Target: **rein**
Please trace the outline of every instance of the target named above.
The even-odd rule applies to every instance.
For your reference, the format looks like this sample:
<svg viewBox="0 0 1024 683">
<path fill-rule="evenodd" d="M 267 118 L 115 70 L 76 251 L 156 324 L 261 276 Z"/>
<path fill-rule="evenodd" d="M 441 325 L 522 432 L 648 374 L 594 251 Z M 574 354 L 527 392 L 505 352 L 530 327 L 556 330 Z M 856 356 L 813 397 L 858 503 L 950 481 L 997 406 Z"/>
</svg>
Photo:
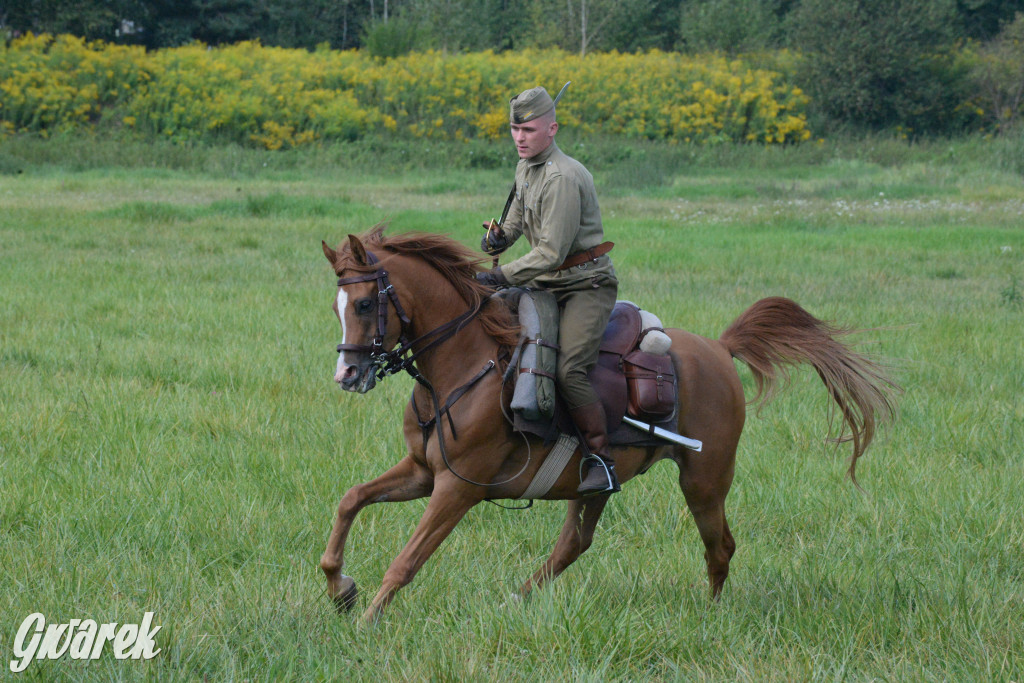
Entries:
<svg viewBox="0 0 1024 683">
<path fill-rule="evenodd" d="M 406 330 L 413 323 L 403 309 L 386 270 L 379 267 L 373 271 L 361 275 L 338 279 L 337 285 L 341 286 L 375 280 L 378 288 L 377 303 L 377 333 L 370 344 L 338 344 L 336 352 L 351 351 L 368 353 L 377 379 L 381 380 L 390 375 L 405 371 L 430 393 L 435 414 L 430 422 L 424 423 L 416 416 L 421 425 L 434 423 L 442 459 L 447 469 L 464 482 L 483 487 L 501 486 L 514 480 L 525 472 L 530 462 L 529 457 L 519 472 L 504 481 L 489 483 L 476 482 L 459 474 L 449 462 L 443 431 L 440 426 L 441 416 L 447 411 L 453 437 L 457 439 L 450 411 L 455 402 L 497 366 L 495 360 L 489 360 L 483 369 L 465 384 L 454 390 L 442 408 L 436 390 L 415 366 L 415 361 L 420 355 L 452 338 L 467 324 L 479 315 L 487 300 L 483 299 L 460 316 L 408 342 Z M 394 306 L 400 321 L 401 329 L 397 347 L 391 351 L 384 351 L 384 341 L 387 335 L 388 301 Z M 371 252 L 365 251 L 370 265 L 379 265 L 379 260 Z M 428 342 L 418 350 L 413 351 L 413 347 L 424 342 Z"/>
</svg>

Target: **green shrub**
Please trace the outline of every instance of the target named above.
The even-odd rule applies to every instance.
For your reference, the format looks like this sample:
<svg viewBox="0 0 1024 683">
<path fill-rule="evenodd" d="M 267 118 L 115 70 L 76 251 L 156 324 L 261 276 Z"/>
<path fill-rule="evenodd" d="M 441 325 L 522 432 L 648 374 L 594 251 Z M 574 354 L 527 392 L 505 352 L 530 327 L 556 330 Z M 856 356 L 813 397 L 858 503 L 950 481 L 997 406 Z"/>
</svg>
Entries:
<svg viewBox="0 0 1024 683">
<path fill-rule="evenodd" d="M 363 52 L 322 49 L 315 52 L 262 46 L 253 42 L 210 48 L 202 44 L 152 51 L 66 37 L 30 36 L 0 46 L 0 139 L 20 132 L 45 136 L 78 130 L 105 131 L 184 143 L 227 142 L 283 150 L 375 134 L 439 140 L 497 139 L 508 136 L 508 97 L 517 90 L 541 83 L 554 88 L 571 79 L 575 85 L 558 113 L 563 126 L 583 133 L 716 144 L 730 141 L 785 145 L 809 139 L 805 94 L 791 83 L 793 58 L 779 50 L 774 56 L 758 55 L 753 62 L 714 54 L 692 56 L 654 51 L 640 54 L 594 53 L 585 57 L 560 51 L 483 52 L 447 56 L 434 51 L 384 59 Z M 405 20 L 392 18 L 378 38 Z"/>
<path fill-rule="evenodd" d="M 963 102 L 964 84 L 952 56 L 955 9 L 953 0 L 852 0 L 844 2 L 829 0 L 805 0 L 791 15 L 794 46 L 805 53 L 799 76 L 817 111 L 827 119 L 858 128 L 879 129 L 899 126 L 914 134 L 948 132 L 962 126 L 963 118 L 957 107 Z"/>
<path fill-rule="evenodd" d="M 1005 130 L 996 142 L 995 149 L 995 163 L 998 168 L 1024 176 L 1024 122 L 1011 130 Z"/>
<path fill-rule="evenodd" d="M 417 23 L 402 16 L 398 16 L 385 20 L 373 22 L 365 30 L 362 41 L 365 49 L 374 57 L 387 58 L 402 56 L 419 47 L 419 28 Z"/>
<path fill-rule="evenodd" d="M 680 21 L 680 44 L 687 52 L 721 51 L 735 54 L 761 50 L 778 46 L 780 41 L 781 27 L 775 0 L 699 0 L 682 5 Z"/>
<path fill-rule="evenodd" d="M 1017 13 L 1015 20 L 1007 25 L 996 38 L 978 50 L 969 77 L 973 98 L 982 116 L 1000 132 L 1006 132 L 1015 128 L 1024 117 L 1024 13 Z"/>
</svg>

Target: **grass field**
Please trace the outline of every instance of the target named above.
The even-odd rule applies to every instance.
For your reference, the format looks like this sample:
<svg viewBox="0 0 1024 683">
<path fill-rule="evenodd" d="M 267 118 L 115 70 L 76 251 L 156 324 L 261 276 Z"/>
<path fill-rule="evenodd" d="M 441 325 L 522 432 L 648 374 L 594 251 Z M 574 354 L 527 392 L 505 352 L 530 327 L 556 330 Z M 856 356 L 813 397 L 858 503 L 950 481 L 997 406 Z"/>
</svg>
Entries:
<svg viewBox="0 0 1024 683">
<path fill-rule="evenodd" d="M 378 166 L 370 148 L 282 156 L 234 149 L 204 150 L 12 139 L 0 147 L 0 676 L 7 676 L 16 630 L 35 611 L 58 623 L 77 618 L 134 623 L 153 610 L 161 653 L 152 661 L 44 661 L 31 663 L 24 679 L 579 681 L 618 680 L 1024 680 L 1024 351 L 1024 176 L 994 164 L 985 143 L 698 151 L 572 147 L 594 170 L 624 297 L 656 311 L 666 323 L 715 338 L 746 306 L 767 295 L 789 295 L 818 316 L 863 329 L 859 348 L 889 358 L 903 393 L 897 421 L 883 430 L 857 470 L 862 493 L 844 479 L 846 451 L 825 444 L 830 416 L 824 389 L 806 368 L 760 415 L 749 417 L 727 510 L 738 548 L 721 602 L 709 601 L 700 541 L 668 463 L 659 465 L 611 499 L 592 549 L 551 586 L 518 606 L 505 598 L 547 558 L 564 518 L 564 503 L 542 502 L 527 512 L 474 508 L 374 629 L 333 613 L 318 564 L 339 498 L 348 487 L 379 475 L 403 454 L 399 419 L 412 380 L 394 376 L 366 396 L 342 394 L 331 382 L 339 331 L 330 309 L 335 283 L 319 247 L 388 218 L 394 231 L 439 230 L 475 246 L 481 219 L 499 213 L 513 167 L 491 148 L 487 163 L 451 163 L 444 150 L 422 150 L 408 163 L 393 148 Z M 355 522 L 345 569 L 360 583 L 363 607 L 425 508 L 417 502 L 369 507 Z"/>
</svg>

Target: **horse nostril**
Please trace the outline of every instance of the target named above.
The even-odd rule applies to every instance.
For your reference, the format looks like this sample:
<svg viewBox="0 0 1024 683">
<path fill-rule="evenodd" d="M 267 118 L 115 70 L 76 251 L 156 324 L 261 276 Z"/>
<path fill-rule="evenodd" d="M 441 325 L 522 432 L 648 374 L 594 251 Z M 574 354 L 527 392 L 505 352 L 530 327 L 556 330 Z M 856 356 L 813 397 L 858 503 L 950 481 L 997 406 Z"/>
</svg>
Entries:
<svg viewBox="0 0 1024 683">
<path fill-rule="evenodd" d="M 357 366 L 347 366 L 338 372 L 335 377 L 335 381 L 347 387 L 352 385 L 358 379 L 359 371 Z"/>
</svg>

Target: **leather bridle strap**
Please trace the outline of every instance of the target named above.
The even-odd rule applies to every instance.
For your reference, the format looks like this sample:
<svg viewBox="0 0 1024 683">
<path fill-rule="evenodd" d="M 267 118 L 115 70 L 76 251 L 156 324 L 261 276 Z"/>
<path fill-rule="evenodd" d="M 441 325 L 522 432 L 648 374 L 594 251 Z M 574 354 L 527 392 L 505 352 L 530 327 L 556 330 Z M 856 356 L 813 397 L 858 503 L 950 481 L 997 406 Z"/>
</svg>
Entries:
<svg viewBox="0 0 1024 683">
<path fill-rule="evenodd" d="M 402 333 L 400 337 L 400 342 L 404 343 L 406 327 L 412 323 L 405 312 L 390 281 L 388 272 L 381 268 L 361 275 L 338 279 L 338 286 L 376 280 L 378 286 L 377 307 L 377 333 L 371 345 L 347 344 L 339 344 L 337 348 L 338 352 L 347 351 L 368 352 L 372 355 L 381 355 L 387 332 L 387 304 L 389 300 L 395 308 L 402 326 Z M 370 265 L 377 265 L 380 261 L 370 252 L 366 252 Z M 344 316 L 344 311 L 338 313 Z"/>
<path fill-rule="evenodd" d="M 408 368 L 409 373 L 429 392 L 434 410 L 434 417 L 429 423 L 422 422 L 415 408 L 415 401 L 412 406 L 417 414 L 417 420 L 422 428 L 433 425 L 438 438 L 438 445 L 442 460 L 448 470 L 460 480 L 473 485 L 487 488 L 501 486 L 512 482 L 524 473 L 530 464 L 530 457 L 517 473 L 502 481 L 489 483 L 476 481 L 464 476 L 454 469 L 449 460 L 443 429 L 439 423 L 440 417 L 447 411 L 453 438 L 457 438 L 450 410 L 451 405 L 496 366 L 495 361 L 490 360 L 480 372 L 466 384 L 453 392 L 454 399 L 449 402 L 442 408 L 436 391 L 430 382 L 412 367 Z M 426 444 L 427 436 L 424 431 L 424 439 Z"/>
<path fill-rule="evenodd" d="M 377 333 L 370 345 L 341 343 L 337 347 L 337 352 L 349 351 L 369 353 L 377 368 L 377 374 L 382 377 L 404 370 L 417 377 L 413 364 L 420 355 L 452 337 L 479 314 L 487 300 L 483 299 L 462 315 L 426 333 L 411 341 L 407 340 L 406 330 L 411 326 L 411 320 L 404 310 L 385 269 L 380 268 L 360 275 L 338 279 L 338 286 L 376 280 L 378 287 Z M 398 348 L 387 353 L 383 347 L 387 334 L 388 300 L 394 307 L 402 325 Z M 370 265 L 377 265 L 380 261 L 368 250 L 366 254 Z M 413 348 L 425 342 L 424 346 L 418 349 Z"/>
<path fill-rule="evenodd" d="M 411 351 L 411 355 L 402 362 L 409 366 L 422 354 L 449 339 L 459 332 L 463 326 L 475 318 L 480 312 L 487 299 L 482 299 L 478 304 L 458 317 L 422 335 L 414 340 L 405 343 L 390 353 L 394 356 L 400 358 Z M 417 350 L 413 351 L 414 346 L 422 343 L 432 337 L 436 337 Z"/>
<path fill-rule="evenodd" d="M 440 414 L 448 417 L 449 425 L 453 438 L 458 438 L 454 421 L 451 414 L 451 409 L 459 399 L 463 397 L 471 388 L 497 366 L 495 360 L 489 360 L 481 371 L 465 383 L 451 392 L 445 402 L 440 408 Z M 424 451 L 426 450 L 430 432 L 434 427 L 440 417 L 439 413 L 425 422 L 421 417 L 415 401 L 415 391 L 410 399 L 410 404 L 420 427 L 423 432 L 423 439 Z"/>
</svg>

